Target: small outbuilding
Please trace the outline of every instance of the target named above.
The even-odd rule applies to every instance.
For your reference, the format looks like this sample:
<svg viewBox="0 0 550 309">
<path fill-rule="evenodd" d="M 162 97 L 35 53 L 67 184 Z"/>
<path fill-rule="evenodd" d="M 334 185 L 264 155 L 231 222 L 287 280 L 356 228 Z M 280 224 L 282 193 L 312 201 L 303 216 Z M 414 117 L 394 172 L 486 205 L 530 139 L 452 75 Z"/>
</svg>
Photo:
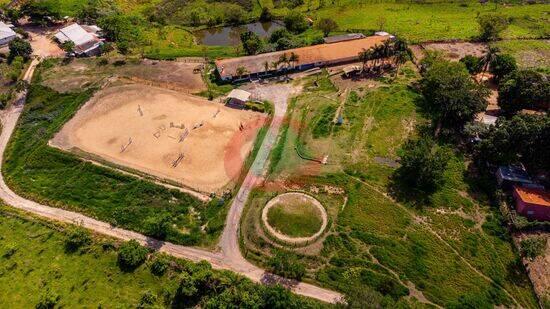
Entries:
<svg viewBox="0 0 550 309">
<path fill-rule="evenodd" d="M 226 105 L 230 107 L 238 108 L 242 109 L 249 100 L 251 96 L 251 93 L 241 89 L 233 89 L 227 96 L 227 100 Z"/>
<path fill-rule="evenodd" d="M 5 22 L 0 21 L 0 46 L 8 44 L 11 41 L 17 37 L 16 33 L 10 26 L 10 25 L 3 23 Z"/>
<path fill-rule="evenodd" d="M 500 187 L 506 190 L 511 190 L 514 186 L 518 186 L 535 185 L 534 181 L 531 178 L 527 172 L 523 167 L 519 166 L 500 166 L 497 170 L 496 175 L 497 181 Z"/>
<path fill-rule="evenodd" d="M 550 194 L 545 190 L 541 188 L 531 188 L 516 186 L 515 185 L 513 193 L 516 203 L 516 211 L 520 214 L 530 219 L 541 221 L 550 221 Z"/>
<path fill-rule="evenodd" d="M 77 56 L 94 56 L 100 54 L 100 48 L 104 41 L 99 38 L 100 27 L 94 26 L 82 26 L 76 23 L 75 23 L 59 30 L 55 35 L 56 40 L 61 44 L 68 42 L 74 42 L 74 54 Z"/>
</svg>

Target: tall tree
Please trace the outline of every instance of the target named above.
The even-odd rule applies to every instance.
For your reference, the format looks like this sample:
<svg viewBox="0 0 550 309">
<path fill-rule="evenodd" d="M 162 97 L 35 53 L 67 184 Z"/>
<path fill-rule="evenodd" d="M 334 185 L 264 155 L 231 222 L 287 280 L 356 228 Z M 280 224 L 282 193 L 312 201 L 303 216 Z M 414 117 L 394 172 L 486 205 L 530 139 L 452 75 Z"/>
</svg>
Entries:
<svg viewBox="0 0 550 309">
<path fill-rule="evenodd" d="M 11 41 L 8 43 L 9 49 L 8 62 L 10 62 L 18 56 L 22 57 L 25 61 L 29 59 L 30 59 L 33 50 L 29 42 L 19 38 L 16 38 Z"/>
<path fill-rule="evenodd" d="M 321 18 L 318 22 L 316 26 L 316 28 L 322 31 L 324 36 L 325 37 L 326 37 L 332 32 L 338 29 L 338 27 L 337 23 L 333 19 L 327 18 Z"/>
<path fill-rule="evenodd" d="M 523 109 L 529 109 L 542 110 L 548 112 L 550 108 L 550 81 L 548 76 L 532 70 L 520 70 L 508 75 L 504 81 L 500 83 L 498 101 L 500 107 L 506 114 L 511 115 Z"/>
<path fill-rule="evenodd" d="M 463 129 L 465 123 L 472 121 L 477 113 L 484 111 L 487 105 L 486 99 L 489 95 L 489 91 L 484 85 L 476 83 L 471 79 L 468 72 L 462 63 L 455 63 L 444 60 L 435 60 L 430 66 L 424 74 L 420 82 L 420 90 L 424 97 L 426 111 L 431 115 L 433 123 L 435 127 L 435 135 L 438 136 L 442 128 L 451 131 L 448 133 L 460 133 Z"/>
<path fill-rule="evenodd" d="M 499 14 L 488 14 L 479 16 L 477 20 L 479 25 L 480 31 L 480 39 L 487 41 L 492 41 L 497 40 L 502 32 L 509 26 L 509 22 L 507 17 L 503 15 Z"/>
<path fill-rule="evenodd" d="M 402 146 L 400 158 L 401 165 L 396 171 L 396 175 L 399 180 L 410 189 L 426 194 L 431 194 L 441 187 L 444 182 L 444 174 L 449 158 L 448 150 L 439 147 L 429 138 L 423 137 L 416 140 L 409 140 Z"/>
</svg>

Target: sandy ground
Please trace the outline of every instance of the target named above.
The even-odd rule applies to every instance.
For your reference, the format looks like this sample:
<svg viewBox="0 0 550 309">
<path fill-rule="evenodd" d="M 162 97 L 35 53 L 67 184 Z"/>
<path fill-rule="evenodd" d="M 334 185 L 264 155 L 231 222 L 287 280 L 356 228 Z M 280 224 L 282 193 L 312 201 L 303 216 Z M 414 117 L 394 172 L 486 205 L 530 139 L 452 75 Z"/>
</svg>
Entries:
<svg viewBox="0 0 550 309">
<path fill-rule="evenodd" d="M 462 58 L 467 55 L 472 55 L 478 57 L 483 56 L 487 50 L 487 45 L 482 43 L 462 42 L 458 42 L 454 43 L 428 43 L 417 45 L 413 45 L 410 47 L 417 61 L 422 60 L 425 56 L 425 50 L 432 51 L 439 51 L 443 53 L 446 58 L 452 61 L 458 61 Z"/>
<path fill-rule="evenodd" d="M 21 28 L 29 33 L 30 37 L 29 41 L 33 49 L 33 54 L 40 57 L 44 58 L 51 57 L 62 57 L 66 54 L 59 46 L 58 44 L 53 41 L 53 37 L 60 27 L 46 27 L 46 28 L 35 26 L 25 25 Z"/>
<path fill-rule="evenodd" d="M 59 92 L 67 92 L 78 91 L 111 76 L 128 78 L 140 83 L 145 83 L 182 92 L 191 93 L 197 93 L 207 89 L 202 79 L 201 74 L 193 73 L 193 69 L 200 64 L 194 63 L 190 63 L 170 61 L 159 61 L 143 60 L 136 62 L 127 60 L 126 64 L 114 66 L 115 59 L 109 59 L 110 64 L 104 65 L 100 65 L 98 60 L 93 58 L 80 58 L 74 59 L 69 63 L 57 65 L 42 74 L 42 84 L 43 84 Z"/>
<path fill-rule="evenodd" d="M 249 154 L 258 131 L 265 121 L 265 116 L 259 113 L 237 110 L 196 97 L 174 91 L 136 84 L 108 88 L 98 93 L 78 111 L 74 118 L 70 120 L 50 142 L 51 145 L 67 150 L 79 150 L 99 157 L 104 160 L 161 178 L 168 179 L 202 192 L 216 192 L 223 188 L 239 175 L 245 159 Z"/>
</svg>

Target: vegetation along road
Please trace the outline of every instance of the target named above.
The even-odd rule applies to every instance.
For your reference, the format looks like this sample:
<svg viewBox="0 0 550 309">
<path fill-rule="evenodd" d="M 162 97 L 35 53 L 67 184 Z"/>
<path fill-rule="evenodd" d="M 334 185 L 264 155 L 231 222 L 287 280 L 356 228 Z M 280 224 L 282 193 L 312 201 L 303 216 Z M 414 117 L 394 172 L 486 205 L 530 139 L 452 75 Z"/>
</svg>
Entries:
<svg viewBox="0 0 550 309">
<path fill-rule="evenodd" d="M 286 111 L 288 94 L 290 94 L 290 87 L 282 86 L 273 86 L 258 89 L 257 94 L 264 99 L 271 99 L 275 104 L 274 119 L 271 124 L 267 135 L 262 144 L 259 152 L 241 188 L 230 209 L 224 232 L 220 241 L 221 252 L 212 252 L 195 248 L 183 246 L 157 240 L 132 231 L 114 227 L 107 223 L 77 213 L 40 204 L 26 199 L 13 192 L 6 184 L 3 177 L 0 177 L 0 198 L 9 205 L 50 219 L 77 224 L 99 233 L 124 240 L 134 239 L 144 245 L 179 258 L 185 258 L 197 262 L 206 259 L 214 268 L 232 270 L 260 283 L 265 274 L 264 270 L 246 261 L 239 250 L 238 239 L 238 228 L 243 207 L 250 191 L 258 182 L 266 167 L 267 158 L 274 144 L 283 118 Z M 24 99 L 4 111 L 0 115 L 3 128 L 0 137 L 0 162 L 3 162 L 4 151 L 15 128 L 23 109 Z M 304 283 L 298 283 L 292 290 L 298 294 L 318 299 L 327 302 L 335 302 L 341 299 L 341 294 Z M 25 81 L 30 81 L 38 61 L 34 59 L 24 77 Z"/>
</svg>

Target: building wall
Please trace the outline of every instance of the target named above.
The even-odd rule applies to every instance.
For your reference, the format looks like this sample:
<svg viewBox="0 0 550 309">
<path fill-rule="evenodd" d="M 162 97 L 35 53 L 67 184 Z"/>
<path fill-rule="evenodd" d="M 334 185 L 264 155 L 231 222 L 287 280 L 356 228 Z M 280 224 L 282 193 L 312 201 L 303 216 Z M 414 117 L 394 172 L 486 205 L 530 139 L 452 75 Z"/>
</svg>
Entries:
<svg viewBox="0 0 550 309">
<path fill-rule="evenodd" d="M 550 207 L 534 204 L 523 202 L 514 191 L 514 196 L 516 200 L 516 211 L 520 214 L 530 219 L 541 221 L 550 221 Z"/>
</svg>

